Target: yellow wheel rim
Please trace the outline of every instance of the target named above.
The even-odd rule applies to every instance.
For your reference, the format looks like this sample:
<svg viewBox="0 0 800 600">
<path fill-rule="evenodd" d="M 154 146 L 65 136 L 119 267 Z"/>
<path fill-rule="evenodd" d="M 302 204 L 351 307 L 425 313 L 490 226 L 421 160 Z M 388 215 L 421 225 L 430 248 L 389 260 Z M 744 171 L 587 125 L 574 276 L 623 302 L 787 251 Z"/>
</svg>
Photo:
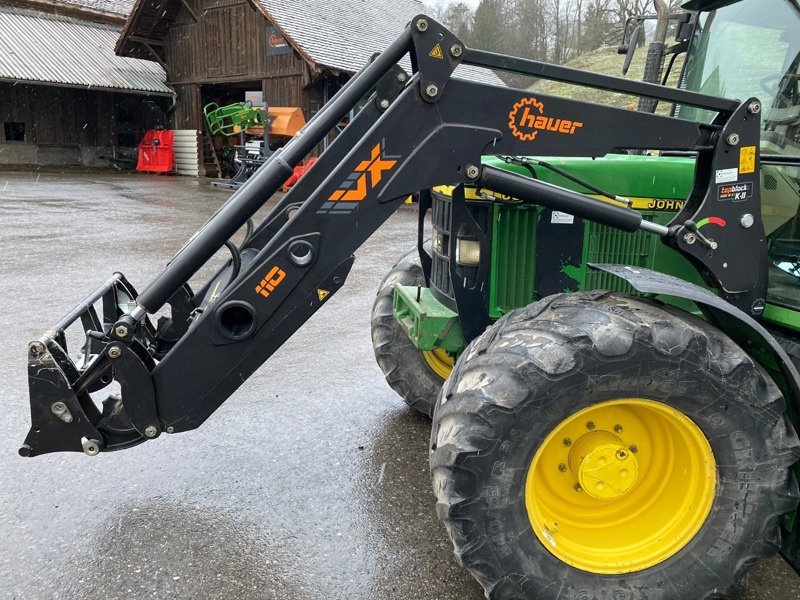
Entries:
<svg viewBox="0 0 800 600">
<path fill-rule="evenodd" d="M 422 351 L 422 354 L 427 364 L 435 373 L 443 379 L 447 379 L 452 371 L 455 361 L 453 357 L 444 350 L 440 348 L 437 348 L 431 351 Z"/>
<path fill-rule="evenodd" d="M 544 440 L 533 457 L 526 479 L 525 500 L 529 519 L 536 536 L 549 551 L 561 560 L 577 568 L 594 573 L 615 574 L 634 572 L 659 564 L 682 549 L 700 529 L 711 509 L 716 490 L 716 467 L 711 447 L 699 427 L 684 414 L 663 403 L 641 399 L 621 399 L 600 403 L 580 411 L 561 422 Z"/>
</svg>

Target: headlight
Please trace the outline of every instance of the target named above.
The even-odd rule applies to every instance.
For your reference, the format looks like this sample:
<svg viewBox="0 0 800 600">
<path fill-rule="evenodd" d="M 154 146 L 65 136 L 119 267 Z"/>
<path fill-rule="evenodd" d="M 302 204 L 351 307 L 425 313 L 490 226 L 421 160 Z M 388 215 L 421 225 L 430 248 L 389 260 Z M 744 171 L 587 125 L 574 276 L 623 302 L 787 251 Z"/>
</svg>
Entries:
<svg viewBox="0 0 800 600">
<path fill-rule="evenodd" d="M 480 242 L 477 240 L 471 240 L 458 238 L 456 246 L 456 263 L 463 266 L 477 266 L 480 262 Z"/>
</svg>

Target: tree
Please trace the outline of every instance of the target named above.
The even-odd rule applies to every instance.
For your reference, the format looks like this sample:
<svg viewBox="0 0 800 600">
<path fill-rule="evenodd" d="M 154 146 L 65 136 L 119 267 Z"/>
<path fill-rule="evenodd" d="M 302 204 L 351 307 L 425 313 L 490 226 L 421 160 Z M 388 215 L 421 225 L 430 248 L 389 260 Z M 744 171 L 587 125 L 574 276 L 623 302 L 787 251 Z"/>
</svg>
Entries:
<svg viewBox="0 0 800 600">
<path fill-rule="evenodd" d="M 502 51 L 504 48 L 504 33 L 506 29 L 500 9 L 499 0 L 481 0 L 481 1 L 475 12 L 472 30 L 469 40 L 469 44 L 474 47 L 492 51 Z"/>
</svg>

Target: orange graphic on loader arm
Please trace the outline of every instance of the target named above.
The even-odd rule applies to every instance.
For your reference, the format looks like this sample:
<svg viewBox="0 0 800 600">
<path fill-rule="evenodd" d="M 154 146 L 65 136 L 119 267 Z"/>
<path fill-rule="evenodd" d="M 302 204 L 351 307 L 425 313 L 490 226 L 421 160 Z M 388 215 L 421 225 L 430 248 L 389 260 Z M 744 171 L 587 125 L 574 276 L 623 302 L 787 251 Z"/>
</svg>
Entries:
<svg viewBox="0 0 800 600">
<path fill-rule="evenodd" d="M 332 193 L 328 200 L 333 201 L 344 201 L 359 202 L 365 199 L 368 191 L 375 188 L 381 182 L 384 171 L 389 171 L 396 165 L 397 161 L 384 159 L 382 155 L 382 144 L 378 143 L 372 149 L 370 159 L 361 162 L 356 168 L 354 174 L 359 173 L 354 189 L 338 189 Z"/>
</svg>

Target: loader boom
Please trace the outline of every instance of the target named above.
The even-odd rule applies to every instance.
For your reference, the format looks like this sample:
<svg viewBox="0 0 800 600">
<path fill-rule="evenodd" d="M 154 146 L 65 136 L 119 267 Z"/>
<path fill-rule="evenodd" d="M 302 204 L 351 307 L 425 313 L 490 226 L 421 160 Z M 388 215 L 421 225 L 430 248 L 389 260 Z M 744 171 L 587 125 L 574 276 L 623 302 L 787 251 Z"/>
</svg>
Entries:
<svg viewBox="0 0 800 600">
<path fill-rule="evenodd" d="M 758 152 L 760 103 L 753 98 L 739 102 L 469 49 L 445 28 L 426 16 L 417 16 L 394 43 L 355 76 L 282 150 L 278 151 L 201 229 L 140 294 L 118 273 L 28 349 L 32 427 L 19 453 L 28 456 L 60 451 L 96 452 L 126 448 L 162 434 L 192 430 L 204 422 L 230 395 L 344 284 L 357 250 L 409 195 L 436 185 L 475 185 L 629 231 L 646 230 L 687 256 L 726 300 L 756 318 L 764 308 L 767 259 L 761 220 Z M 696 151 L 695 184 L 681 213 L 666 227 L 645 221 L 637 211 L 480 164 L 482 155 L 603 156 L 617 149 Z M 453 78 L 454 69 L 461 63 L 508 70 L 715 110 L 716 120 L 708 124 L 575 101 Z M 371 101 L 259 226 L 253 228 L 239 248 L 229 242 L 308 154 L 367 93 Z M 233 259 L 194 294 L 187 281 L 225 245 Z M 63 330 L 79 320 L 87 334 L 79 362 L 69 358 Z M 113 381 L 121 383 L 121 397 L 110 396 L 99 409 L 89 396 Z M 734 203 L 721 189 L 734 173 L 742 191 Z M 154 325 L 149 316 L 169 303 L 173 316 Z M 712 239 L 701 234 L 698 225 L 711 218 L 719 224 Z M 409 76 L 396 63 L 409 54 L 415 72 Z M 94 305 L 102 303 L 102 319 Z"/>
</svg>

